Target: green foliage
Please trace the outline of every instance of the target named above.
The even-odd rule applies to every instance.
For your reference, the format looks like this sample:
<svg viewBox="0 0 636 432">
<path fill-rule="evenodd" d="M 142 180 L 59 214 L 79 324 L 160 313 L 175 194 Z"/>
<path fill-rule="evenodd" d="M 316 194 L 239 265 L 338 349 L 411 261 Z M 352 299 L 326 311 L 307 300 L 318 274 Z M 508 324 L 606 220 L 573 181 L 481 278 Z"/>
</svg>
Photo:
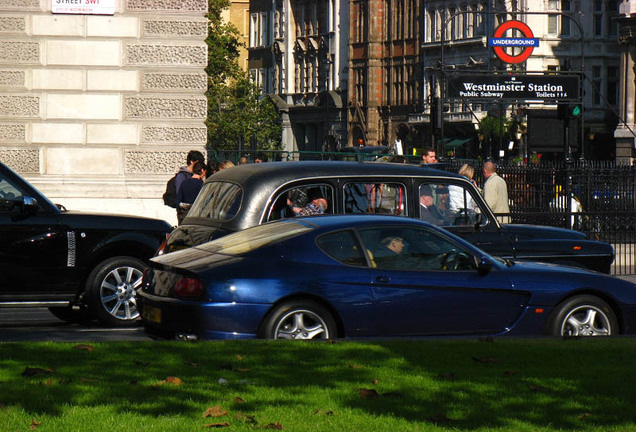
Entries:
<svg viewBox="0 0 636 432">
<path fill-rule="evenodd" d="M 208 129 L 208 148 L 220 150 L 237 150 L 241 141 L 245 149 L 253 139 L 258 143 L 258 150 L 276 150 L 280 148 L 282 129 L 276 107 L 269 98 L 261 94 L 260 89 L 251 82 L 246 72 L 241 69 L 238 62 L 241 43 L 238 30 L 232 24 L 223 22 L 220 13 L 230 5 L 229 0 L 209 0 L 209 32 L 206 41 L 208 48 L 208 65 L 206 69 L 208 76 L 208 89 L 206 93 L 208 101 L 208 117 L 206 121 Z"/>
</svg>

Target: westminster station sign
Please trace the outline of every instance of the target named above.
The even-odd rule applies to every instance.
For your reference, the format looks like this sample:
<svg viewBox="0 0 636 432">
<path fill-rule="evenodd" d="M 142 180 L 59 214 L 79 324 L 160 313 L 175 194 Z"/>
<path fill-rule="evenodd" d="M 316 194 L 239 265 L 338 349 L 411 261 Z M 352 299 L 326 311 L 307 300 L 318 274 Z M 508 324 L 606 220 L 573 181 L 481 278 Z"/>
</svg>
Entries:
<svg viewBox="0 0 636 432">
<path fill-rule="evenodd" d="M 528 100 L 553 101 L 575 101 L 580 99 L 579 91 L 580 85 L 578 76 L 534 75 L 496 75 L 474 74 L 454 74 L 448 77 L 448 97 L 453 98 L 486 99 Z"/>
<path fill-rule="evenodd" d="M 69 14 L 114 15 L 115 11 L 115 0 L 51 0 L 51 11 L 55 14 Z"/>
</svg>

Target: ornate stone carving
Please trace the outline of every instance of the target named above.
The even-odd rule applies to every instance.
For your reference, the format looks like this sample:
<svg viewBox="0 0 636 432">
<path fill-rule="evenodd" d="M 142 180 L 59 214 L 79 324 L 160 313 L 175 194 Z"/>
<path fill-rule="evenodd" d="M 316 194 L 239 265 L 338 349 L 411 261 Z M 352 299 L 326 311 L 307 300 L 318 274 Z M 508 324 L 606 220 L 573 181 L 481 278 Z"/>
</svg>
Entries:
<svg viewBox="0 0 636 432">
<path fill-rule="evenodd" d="M 0 149 L 0 160 L 12 169 L 20 172 L 21 173 L 39 173 L 40 169 L 40 163 L 39 150 L 35 149 Z"/>
<path fill-rule="evenodd" d="M 35 117 L 39 116 L 39 110 L 40 98 L 36 96 L 6 96 L 0 95 L 0 117 Z"/>
<path fill-rule="evenodd" d="M 40 54 L 39 43 L 35 42 L 11 41 L 0 41 L 0 63 L 39 63 L 39 56 Z"/>
<path fill-rule="evenodd" d="M 142 130 L 142 143 L 188 143 L 205 144 L 207 140 L 207 129 L 204 127 L 171 127 L 149 126 L 144 126 Z"/>
<path fill-rule="evenodd" d="M 129 65 L 194 65 L 204 67 L 207 59 L 207 47 L 202 45 L 164 45 L 142 44 L 133 44 L 125 46 L 125 63 Z"/>
<path fill-rule="evenodd" d="M 148 20 L 143 22 L 142 27 L 144 36 L 150 37 L 163 36 L 176 36 L 183 37 L 194 36 L 201 40 L 205 39 L 207 35 L 207 23 L 204 21 L 188 21 L 166 20 Z"/>
<path fill-rule="evenodd" d="M 152 12 L 159 11 L 181 11 L 185 12 L 189 11 L 194 12 L 199 12 L 206 13 L 208 4 L 206 0 L 181 0 L 177 1 L 171 0 L 128 0 L 127 8 L 126 9 L 130 11 L 148 11 Z"/>
<path fill-rule="evenodd" d="M 0 142 L 4 143 L 9 142 L 26 142 L 26 124 L 10 124 L 6 123 L 4 124 L 0 124 Z"/>
<path fill-rule="evenodd" d="M 25 17 L 9 16 L 0 16 L 0 32 L 24 33 L 26 28 Z"/>
<path fill-rule="evenodd" d="M 197 90 L 199 94 L 206 90 L 207 82 L 207 76 L 204 74 L 191 73 L 193 74 L 163 73 L 146 73 L 142 75 L 142 90 Z"/>
<path fill-rule="evenodd" d="M 171 118 L 178 119 L 204 119 L 207 112 L 207 101 L 203 98 L 169 98 L 147 97 L 127 97 L 125 101 L 125 113 L 127 118 L 146 119 L 167 119 Z"/>
<path fill-rule="evenodd" d="M 24 10 L 28 9 L 33 10 L 35 9 L 40 10 L 40 0 L 0 0 L 0 9 L 13 9 Z"/>
<path fill-rule="evenodd" d="M 187 155 L 187 151 L 127 151 L 125 157 L 125 172 L 134 174 L 141 173 L 175 173 L 180 167 L 184 165 Z"/>
<path fill-rule="evenodd" d="M 0 87 L 25 87 L 25 71 L 0 70 Z"/>
</svg>

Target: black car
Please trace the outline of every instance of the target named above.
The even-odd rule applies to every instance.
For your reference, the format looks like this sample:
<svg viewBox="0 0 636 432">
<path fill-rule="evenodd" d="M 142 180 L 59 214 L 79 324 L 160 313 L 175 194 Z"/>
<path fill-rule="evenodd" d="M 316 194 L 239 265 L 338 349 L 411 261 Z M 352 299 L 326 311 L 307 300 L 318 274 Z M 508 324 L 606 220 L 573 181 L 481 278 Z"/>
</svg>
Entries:
<svg viewBox="0 0 636 432">
<path fill-rule="evenodd" d="M 0 162 L 0 270 L 2 277 L 0 281 L 0 307 L 48 307 L 53 314 L 66 321 L 95 318 L 108 325 L 127 325 L 139 317 L 134 294 L 141 282 L 143 269 L 171 230 L 171 226 L 162 220 L 131 216 L 100 214 L 68 211 L 62 206 L 54 204 L 8 167 Z"/>
<path fill-rule="evenodd" d="M 607 243 L 590 240 L 581 232 L 544 226 L 500 224 L 476 188 L 464 177 L 436 169 L 403 164 L 368 162 L 335 162 L 305 161 L 301 162 L 279 162 L 243 165 L 220 171 L 207 180 L 182 225 L 174 230 L 159 253 L 165 253 L 197 245 L 233 232 L 274 220 L 294 216 L 292 209 L 307 205 L 308 193 L 318 191 L 328 203 L 326 213 L 339 214 L 390 214 L 432 221 L 495 256 L 520 260 L 542 261 L 582 267 L 608 273 L 614 258 L 613 248 Z M 420 197 L 427 194 L 431 196 L 436 212 L 436 218 L 428 218 Z"/>
</svg>

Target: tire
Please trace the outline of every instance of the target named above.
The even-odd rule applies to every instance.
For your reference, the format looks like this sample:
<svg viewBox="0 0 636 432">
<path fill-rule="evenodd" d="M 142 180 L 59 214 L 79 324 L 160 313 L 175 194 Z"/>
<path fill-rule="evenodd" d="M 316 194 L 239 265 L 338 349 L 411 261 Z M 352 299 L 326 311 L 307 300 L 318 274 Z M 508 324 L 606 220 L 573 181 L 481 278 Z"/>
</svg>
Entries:
<svg viewBox="0 0 636 432">
<path fill-rule="evenodd" d="M 85 323 L 91 320 L 88 314 L 86 309 L 83 307 L 79 309 L 73 309 L 70 305 L 65 307 L 49 307 L 48 310 L 57 318 L 64 321 L 71 323 Z"/>
<path fill-rule="evenodd" d="M 594 296 L 586 295 L 581 295 L 570 298 L 560 305 L 559 305 L 555 312 L 551 330 L 551 334 L 557 336 L 610 336 L 619 334 L 619 328 L 617 319 L 614 313 L 606 302 Z"/>
<path fill-rule="evenodd" d="M 91 316 L 104 325 L 120 327 L 133 325 L 139 320 L 139 313 L 136 302 L 135 293 L 141 284 L 143 274 L 146 264 L 137 258 L 124 256 L 107 259 L 96 266 L 89 276 L 86 289 L 88 309 Z"/>
<path fill-rule="evenodd" d="M 316 302 L 309 300 L 303 300 L 299 301 L 292 301 L 281 304 L 272 310 L 265 319 L 261 327 L 260 337 L 268 339 L 288 339 L 292 340 L 315 339 L 332 339 L 337 336 L 336 324 L 333 318 L 326 308 Z"/>
</svg>

